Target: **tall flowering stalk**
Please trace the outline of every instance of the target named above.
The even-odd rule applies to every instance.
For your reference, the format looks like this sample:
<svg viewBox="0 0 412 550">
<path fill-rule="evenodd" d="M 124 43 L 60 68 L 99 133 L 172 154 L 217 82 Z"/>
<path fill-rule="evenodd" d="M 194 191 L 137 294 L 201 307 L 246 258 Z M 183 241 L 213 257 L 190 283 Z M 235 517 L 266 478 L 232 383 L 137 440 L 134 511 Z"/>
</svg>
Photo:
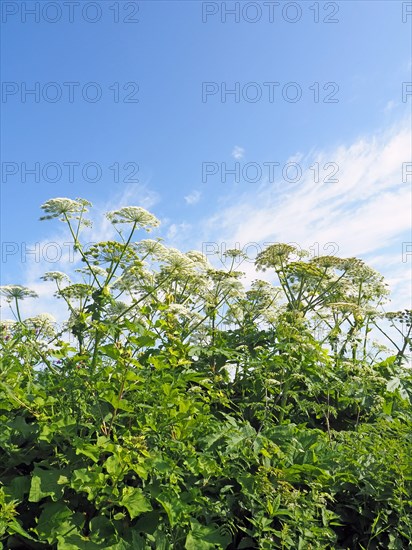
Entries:
<svg viewBox="0 0 412 550">
<path fill-rule="evenodd" d="M 23 300 L 27 298 L 38 298 L 37 293 L 33 291 L 26 287 L 19 285 L 7 285 L 0 287 L 0 294 L 6 298 L 6 300 L 9 304 L 14 303 L 16 309 L 16 313 L 15 315 L 18 321 L 22 322 L 21 314 L 19 306 L 19 301 Z"/>
</svg>

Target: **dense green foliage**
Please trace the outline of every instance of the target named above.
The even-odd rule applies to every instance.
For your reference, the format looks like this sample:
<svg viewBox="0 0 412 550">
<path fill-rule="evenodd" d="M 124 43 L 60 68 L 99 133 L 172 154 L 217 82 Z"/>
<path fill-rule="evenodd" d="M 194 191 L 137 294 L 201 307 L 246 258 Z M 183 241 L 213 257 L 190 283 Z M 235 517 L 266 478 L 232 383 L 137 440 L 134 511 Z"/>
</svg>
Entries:
<svg viewBox="0 0 412 550">
<path fill-rule="evenodd" d="M 119 239 L 84 247 L 79 239 L 89 204 L 85 200 L 53 199 L 43 205 L 47 219 L 56 218 L 67 223 L 82 265 L 74 282 L 61 272 L 48 272 L 43 279 L 56 283 L 56 297 L 66 303 L 70 317 L 63 328 L 46 315 L 23 319 L 24 299 L 35 297 L 33 291 L 17 285 L 0 287 L 17 320 L 2 322 L 0 337 L 0 539 L 6 549 L 188 549 L 403 549 L 412 547 L 412 377 L 406 361 L 411 345 L 411 311 L 382 314 L 382 307 L 387 292 L 381 276 L 359 260 L 330 257 L 309 258 L 289 245 L 272 245 L 256 257 L 257 268 L 272 270 L 274 285 L 258 280 L 246 291 L 235 268 L 243 257 L 238 251 L 227 251 L 224 269 L 214 269 L 199 252 L 182 253 L 154 240 L 134 240 L 135 230 L 156 227 L 158 220 L 140 207 L 127 207 L 107 215 L 118 231 Z M 370 339 L 377 330 L 388 335 L 393 351 Z"/>
</svg>

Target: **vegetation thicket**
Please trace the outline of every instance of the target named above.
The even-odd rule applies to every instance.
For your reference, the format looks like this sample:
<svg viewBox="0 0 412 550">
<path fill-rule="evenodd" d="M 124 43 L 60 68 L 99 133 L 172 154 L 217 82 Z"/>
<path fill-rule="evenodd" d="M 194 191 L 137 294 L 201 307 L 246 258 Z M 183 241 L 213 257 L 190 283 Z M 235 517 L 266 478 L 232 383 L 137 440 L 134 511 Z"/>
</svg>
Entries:
<svg viewBox="0 0 412 550">
<path fill-rule="evenodd" d="M 411 347 L 411 310 L 382 313 L 388 292 L 382 276 L 357 258 L 313 257 L 286 244 L 273 244 L 256 256 L 256 267 L 273 273 L 273 284 L 258 279 L 246 290 L 237 269 L 243 257 L 238 250 L 227 250 L 225 268 L 215 269 L 199 251 L 181 252 L 152 239 L 135 240 L 135 232 L 156 227 L 159 221 L 142 207 L 125 207 L 107 214 L 119 237 L 85 247 L 80 232 L 87 224 L 88 200 L 57 198 L 43 204 L 44 218 L 65 221 L 81 264 L 74 281 L 60 271 L 47 272 L 42 279 L 55 282 L 56 298 L 67 304 L 68 317 L 63 329 L 47 314 L 24 319 L 24 300 L 36 297 L 34 291 L 16 284 L 0 287 L 16 318 L 0 323 L 0 539 L 5 549 L 111 550 L 182 549 L 399 550 L 412 547 L 412 375 L 407 363 Z M 381 344 L 386 334 L 390 349 Z"/>
</svg>

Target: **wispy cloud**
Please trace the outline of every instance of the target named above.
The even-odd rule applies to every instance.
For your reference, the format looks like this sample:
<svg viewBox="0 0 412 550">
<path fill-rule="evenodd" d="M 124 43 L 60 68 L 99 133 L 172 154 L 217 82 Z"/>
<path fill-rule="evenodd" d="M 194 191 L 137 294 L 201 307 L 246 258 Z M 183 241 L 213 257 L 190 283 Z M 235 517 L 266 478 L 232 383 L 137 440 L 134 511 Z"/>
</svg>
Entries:
<svg viewBox="0 0 412 550">
<path fill-rule="evenodd" d="M 402 164 L 410 158 L 410 138 L 408 126 L 404 125 L 379 135 L 361 138 L 352 144 L 343 145 L 332 151 L 319 151 L 304 163 L 308 165 L 319 164 L 321 174 L 318 182 L 314 181 L 314 174 L 312 170 L 305 171 L 300 181 L 292 184 L 279 180 L 269 183 L 264 181 L 258 189 L 246 190 L 239 195 L 239 187 L 230 199 L 230 206 L 223 208 L 206 221 L 206 229 L 218 228 L 220 237 L 243 243 L 273 239 L 287 242 L 293 240 L 309 247 L 313 242 L 336 241 L 346 253 L 364 254 L 391 244 L 400 233 L 409 228 L 411 216 L 410 211 L 411 201 L 410 184 L 402 182 Z M 322 173 L 323 167 L 332 160 L 338 169 L 335 182 L 328 181 L 326 170 Z"/>
<path fill-rule="evenodd" d="M 397 105 L 397 104 L 395 101 L 391 100 L 389 100 L 386 104 L 384 108 L 384 112 L 386 113 L 390 113 Z"/>
<path fill-rule="evenodd" d="M 304 171 L 300 182 L 292 184 L 277 180 L 272 183 L 264 182 L 257 188 L 239 193 L 239 185 L 232 196 L 226 198 L 225 206 L 204 221 L 203 233 L 208 241 L 225 242 L 228 248 L 236 246 L 243 248 L 253 243 L 292 242 L 306 249 L 310 247 L 324 254 L 332 250 L 341 256 L 357 256 L 363 258 L 391 247 L 397 263 L 397 268 L 386 266 L 384 260 L 377 266 L 389 279 L 394 272 L 393 281 L 404 297 L 406 291 L 400 289 L 399 285 L 411 284 L 411 260 L 402 263 L 402 242 L 410 231 L 412 202 L 410 182 L 402 181 L 402 164 L 410 161 L 410 127 L 406 121 L 378 134 L 361 137 L 352 144 L 343 144 L 333 150 L 317 151 L 304 158 L 298 155 L 302 165 L 313 166 L 316 162 L 320 168 L 320 177 L 315 181 L 313 170 Z M 321 171 L 331 161 L 339 168 L 334 181 L 328 181 L 327 174 L 330 170 Z"/>
<path fill-rule="evenodd" d="M 238 160 L 244 157 L 245 150 L 241 147 L 236 145 L 233 149 L 232 152 L 232 156 L 237 160 Z"/>
<path fill-rule="evenodd" d="M 185 200 L 188 205 L 193 205 L 198 203 L 201 197 L 201 192 L 197 190 L 194 190 L 188 195 L 184 197 Z"/>
<path fill-rule="evenodd" d="M 184 222 L 177 224 L 174 223 L 169 226 L 166 236 L 168 242 L 165 244 L 176 246 L 180 246 L 185 239 L 187 239 L 187 235 L 192 226 Z"/>
</svg>

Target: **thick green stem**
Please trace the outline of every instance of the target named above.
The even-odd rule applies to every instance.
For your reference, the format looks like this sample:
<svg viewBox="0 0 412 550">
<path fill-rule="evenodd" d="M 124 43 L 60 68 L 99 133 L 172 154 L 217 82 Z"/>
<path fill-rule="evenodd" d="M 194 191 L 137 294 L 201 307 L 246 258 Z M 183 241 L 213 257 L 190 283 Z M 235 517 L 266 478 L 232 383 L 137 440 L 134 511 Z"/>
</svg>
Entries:
<svg viewBox="0 0 412 550">
<path fill-rule="evenodd" d="M 288 394 L 290 386 L 290 382 L 286 381 L 283 387 L 282 392 L 282 396 L 280 404 L 279 424 L 280 423 L 282 423 L 284 419 L 285 415 L 285 407 L 287 403 Z"/>
<path fill-rule="evenodd" d="M 19 306 L 18 302 L 18 298 L 16 296 L 15 299 L 16 309 L 17 317 L 19 322 L 22 322 Z"/>
<path fill-rule="evenodd" d="M 118 259 L 105 282 L 106 287 L 107 286 L 113 277 L 117 268 L 119 265 L 125 253 L 137 226 L 137 222 L 135 222 L 132 229 L 127 241 L 124 245 L 123 249 Z"/>
<path fill-rule="evenodd" d="M 120 387 L 117 398 L 119 402 L 122 398 L 122 394 L 123 395 L 126 378 L 129 368 L 129 367 L 126 361 L 125 363 L 125 367 L 122 378 Z M 117 416 L 118 412 L 118 407 L 116 406 L 113 412 L 107 431 L 107 436 L 111 433 L 114 421 Z"/>
<path fill-rule="evenodd" d="M 80 226 L 80 221 L 76 235 L 74 232 L 71 226 L 70 221 L 66 214 L 64 214 L 65 219 L 67 223 L 74 242 L 74 244 L 76 248 L 79 252 L 81 254 L 82 258 L 88 267 L 90 272 L 99 288 L 102 288 L 99 282 L 97 277 L 94 272 L 92 267 L 89 262 L 82 249 L 78 239 L 78 234 Z"/>
</svg>

